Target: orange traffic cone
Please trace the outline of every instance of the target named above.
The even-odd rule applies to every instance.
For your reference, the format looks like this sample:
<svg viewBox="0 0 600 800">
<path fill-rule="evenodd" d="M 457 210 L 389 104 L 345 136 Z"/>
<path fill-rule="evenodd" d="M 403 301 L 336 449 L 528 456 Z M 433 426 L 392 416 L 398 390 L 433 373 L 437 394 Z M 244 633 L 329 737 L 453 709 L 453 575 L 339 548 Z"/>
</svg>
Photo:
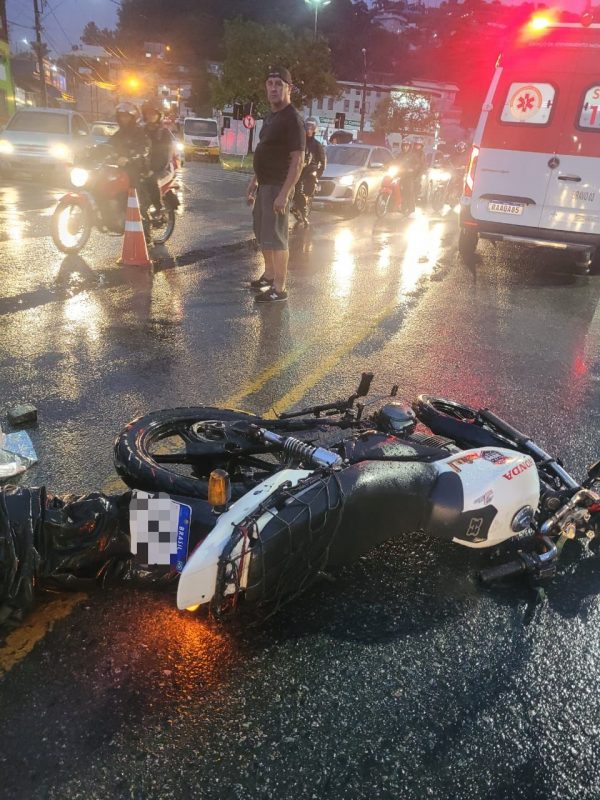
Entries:
<svg viewBox="0 0 600 800">
<path fill-rule="evenodd" d="M 150 260 L 146 244 L 138 199 L 135 188 L 130 188 L 128 198 L 122 253 L 121 257 L 117 263 L 124 266 L 138 266 L 143 267 L 152 266 L 153 262 Z"/>
</svg>

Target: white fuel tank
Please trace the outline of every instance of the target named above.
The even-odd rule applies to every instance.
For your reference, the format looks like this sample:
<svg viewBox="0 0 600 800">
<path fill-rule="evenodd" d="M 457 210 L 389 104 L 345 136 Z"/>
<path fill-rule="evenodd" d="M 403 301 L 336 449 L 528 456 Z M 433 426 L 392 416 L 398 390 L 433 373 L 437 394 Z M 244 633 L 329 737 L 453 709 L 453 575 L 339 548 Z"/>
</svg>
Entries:
<svg viewBox="0 0 600 800">
<path fill-rule="evenodd" d="M 427 532 L 469 547 L 478 548 L 492 547 L 512 537 L 517 533 L 528 528 L 538 507 L 540 496 L 540 486 L 538 473 L 534 460 L 529 456 L 507 449 L 486 447 L 461 452 L 435 463 L 439 476 L 431 496 L 432 509 Z"/>
</svg>

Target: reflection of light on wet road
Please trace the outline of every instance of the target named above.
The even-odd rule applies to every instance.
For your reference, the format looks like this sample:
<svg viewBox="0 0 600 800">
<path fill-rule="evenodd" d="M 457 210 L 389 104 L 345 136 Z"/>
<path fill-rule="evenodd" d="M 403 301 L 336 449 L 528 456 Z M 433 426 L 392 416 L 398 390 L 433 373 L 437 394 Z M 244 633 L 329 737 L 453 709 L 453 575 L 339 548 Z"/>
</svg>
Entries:
<svg viewBox="0 0 600 800">
<path fill-rule="evenodd" d="M 19 202 L 19 192 L 13 188 L 6 188 L 3 193 L 4 213 L 5 220 L 2 225 L 4 229 L 5 238 L 16 243 L 20 243 L 23 238 L 25 228 L 25 224 L 17 207 Z"/>
<path fill-rule="evenodd" d="M 81 293 L 73 296 L 64 302 L 64 319 L 72 324 L 72 328 L 77 327 L 88 335 L 89 339 L 96 341 L 99 337 L 98 322 L 98 316 L 99 312 L 98 305 L 92 294 L 88 293 Z"/>
<path fill-rule="evenodd" d="M 391 237 L 388 235 L 381 238 L 378 243 L 379 249 L 377 264 L 377 268 L 380 273 L 385 273 L 389 267 L 391 262 L 391 254 L 392 250 L 390 240 Z"/>
<path fill-rule="evenodd" d="M 402 263 L 402 269 L 400 282 L 397 295 L 401 297 L 413 291 L 424 276 L 429 275 L 432 271 L 441 253 L 441 243 L 445 224 L 441 222 L 432 224 L 428 217 L 416 211 L 405 233 L 407 244 L 406 250 Z"/>
<path fill-rule="evenodd" d="M 333 289 L 332 298 L 343 298 L 347 297 L 350 289 L 352 276 L 356 266 L 356 260 L 353 251 L 353 247 L 355 240 L 354 235 L 350 229 L 344 228 L 336 234 L 334 245 L 334 256 L 332 264 Z"/>
</svg>

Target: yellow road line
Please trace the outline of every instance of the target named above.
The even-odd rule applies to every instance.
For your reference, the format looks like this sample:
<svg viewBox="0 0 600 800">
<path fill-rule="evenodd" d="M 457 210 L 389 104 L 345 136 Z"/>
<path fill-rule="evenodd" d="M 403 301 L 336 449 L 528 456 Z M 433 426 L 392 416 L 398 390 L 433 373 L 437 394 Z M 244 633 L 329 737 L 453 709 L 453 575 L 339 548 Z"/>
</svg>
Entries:
<svg viewBox="0 0 600 800">
<path fill-rule="evenodd" d="M 245 398 L 258 391 L 270 380 L 282 372 L 292 364 L 302 355 L 317 343 L 324 336 L 322 331 L 318 338 L 306 341 L 303 345 L 294 349 L 270 366 L 266 368 L 255 378 L 244 385 L 244 386 L 238 393 L 231 395 L 220 403 L 224 407 L 234 407 Z"/>
<path fill-rule="evenodd" d="M 7 672 L 30 652 L 38 641 L 51 629 L 56 621 L 68 615 L 79 602 L 86 598 L 85 594 L 63 596 L 44 607 L 20 628 L 9 635 L 3 648 L 0 648 L 0 675 Z M 341 344 L 308 375 L 290 391 L 273 404 L 282 408 L 288 408 L 298 401 L 328 373 L 344 355 L 350 352 L 378 327 L 387 317 L 391 316 L 398 307 L 398 302 L 394 301 L 386 307 Z M 317 343 L 318 339 L 314 339 L 295 349 L 259 374 L 256 378 L 245 385 L 241 391 L 223 401 L 220 405 L 227 406 L 235 406 L 242 399 L 261 389 L 266 383 L 284 370 Z M 103 492 L 121 492 L 126 488 L 120 479 L 113 476 L 104 484 Z M 273 416 L 273 412 L 268 412 L 265 416 Z"/>
<path fill-rule="evenodd" d="M 0 648 L 0 676 L 5 674 L 24 658 L 34 647 L 53 627 L 56 621 L 69 615 L 77 604 L 86 599 L 88 595 L 81 593 L 62 595 L 41 608 L 24 621 L 21 627 L 10 633 L 6 639 L 4 646 Z"/>
<path fill-rule="evenodd" d="M 321 361 L 318 367 L 307 375 L 305 379 L 296 384 L 294 388 L 273 404 L 282 410 L 286 410 L 299 400 L 340 361 L 343 356 L 350 352 L 365 339 L 388 317 L 398 308 L 398 301 L 387 305 L 377 316 L 371 318 L 368 323 L 358 330 L 355 335 L 345 339 L 343 343 L 333 350 L 329 356 Z M 275 416 L 275 412 L 271 410 L 265 413 L 266 418 L 271 418 Z"/>
</svg>

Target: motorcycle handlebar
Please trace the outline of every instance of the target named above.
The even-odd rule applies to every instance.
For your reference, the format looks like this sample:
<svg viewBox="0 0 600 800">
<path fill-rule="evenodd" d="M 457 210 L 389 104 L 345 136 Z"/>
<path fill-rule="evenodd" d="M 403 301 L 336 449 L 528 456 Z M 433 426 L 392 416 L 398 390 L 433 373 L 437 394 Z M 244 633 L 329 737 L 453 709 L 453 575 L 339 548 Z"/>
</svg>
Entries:
<svg viewBox="0 0 600 800">
<path fill-rule="evenodd" d="M 524 559 L 519 559 L 497 566 L 479 571 L 479 579 L 485 586 L 493 582 L 520 574 L 526 571 L 527 567 Z"/>
</svg>

